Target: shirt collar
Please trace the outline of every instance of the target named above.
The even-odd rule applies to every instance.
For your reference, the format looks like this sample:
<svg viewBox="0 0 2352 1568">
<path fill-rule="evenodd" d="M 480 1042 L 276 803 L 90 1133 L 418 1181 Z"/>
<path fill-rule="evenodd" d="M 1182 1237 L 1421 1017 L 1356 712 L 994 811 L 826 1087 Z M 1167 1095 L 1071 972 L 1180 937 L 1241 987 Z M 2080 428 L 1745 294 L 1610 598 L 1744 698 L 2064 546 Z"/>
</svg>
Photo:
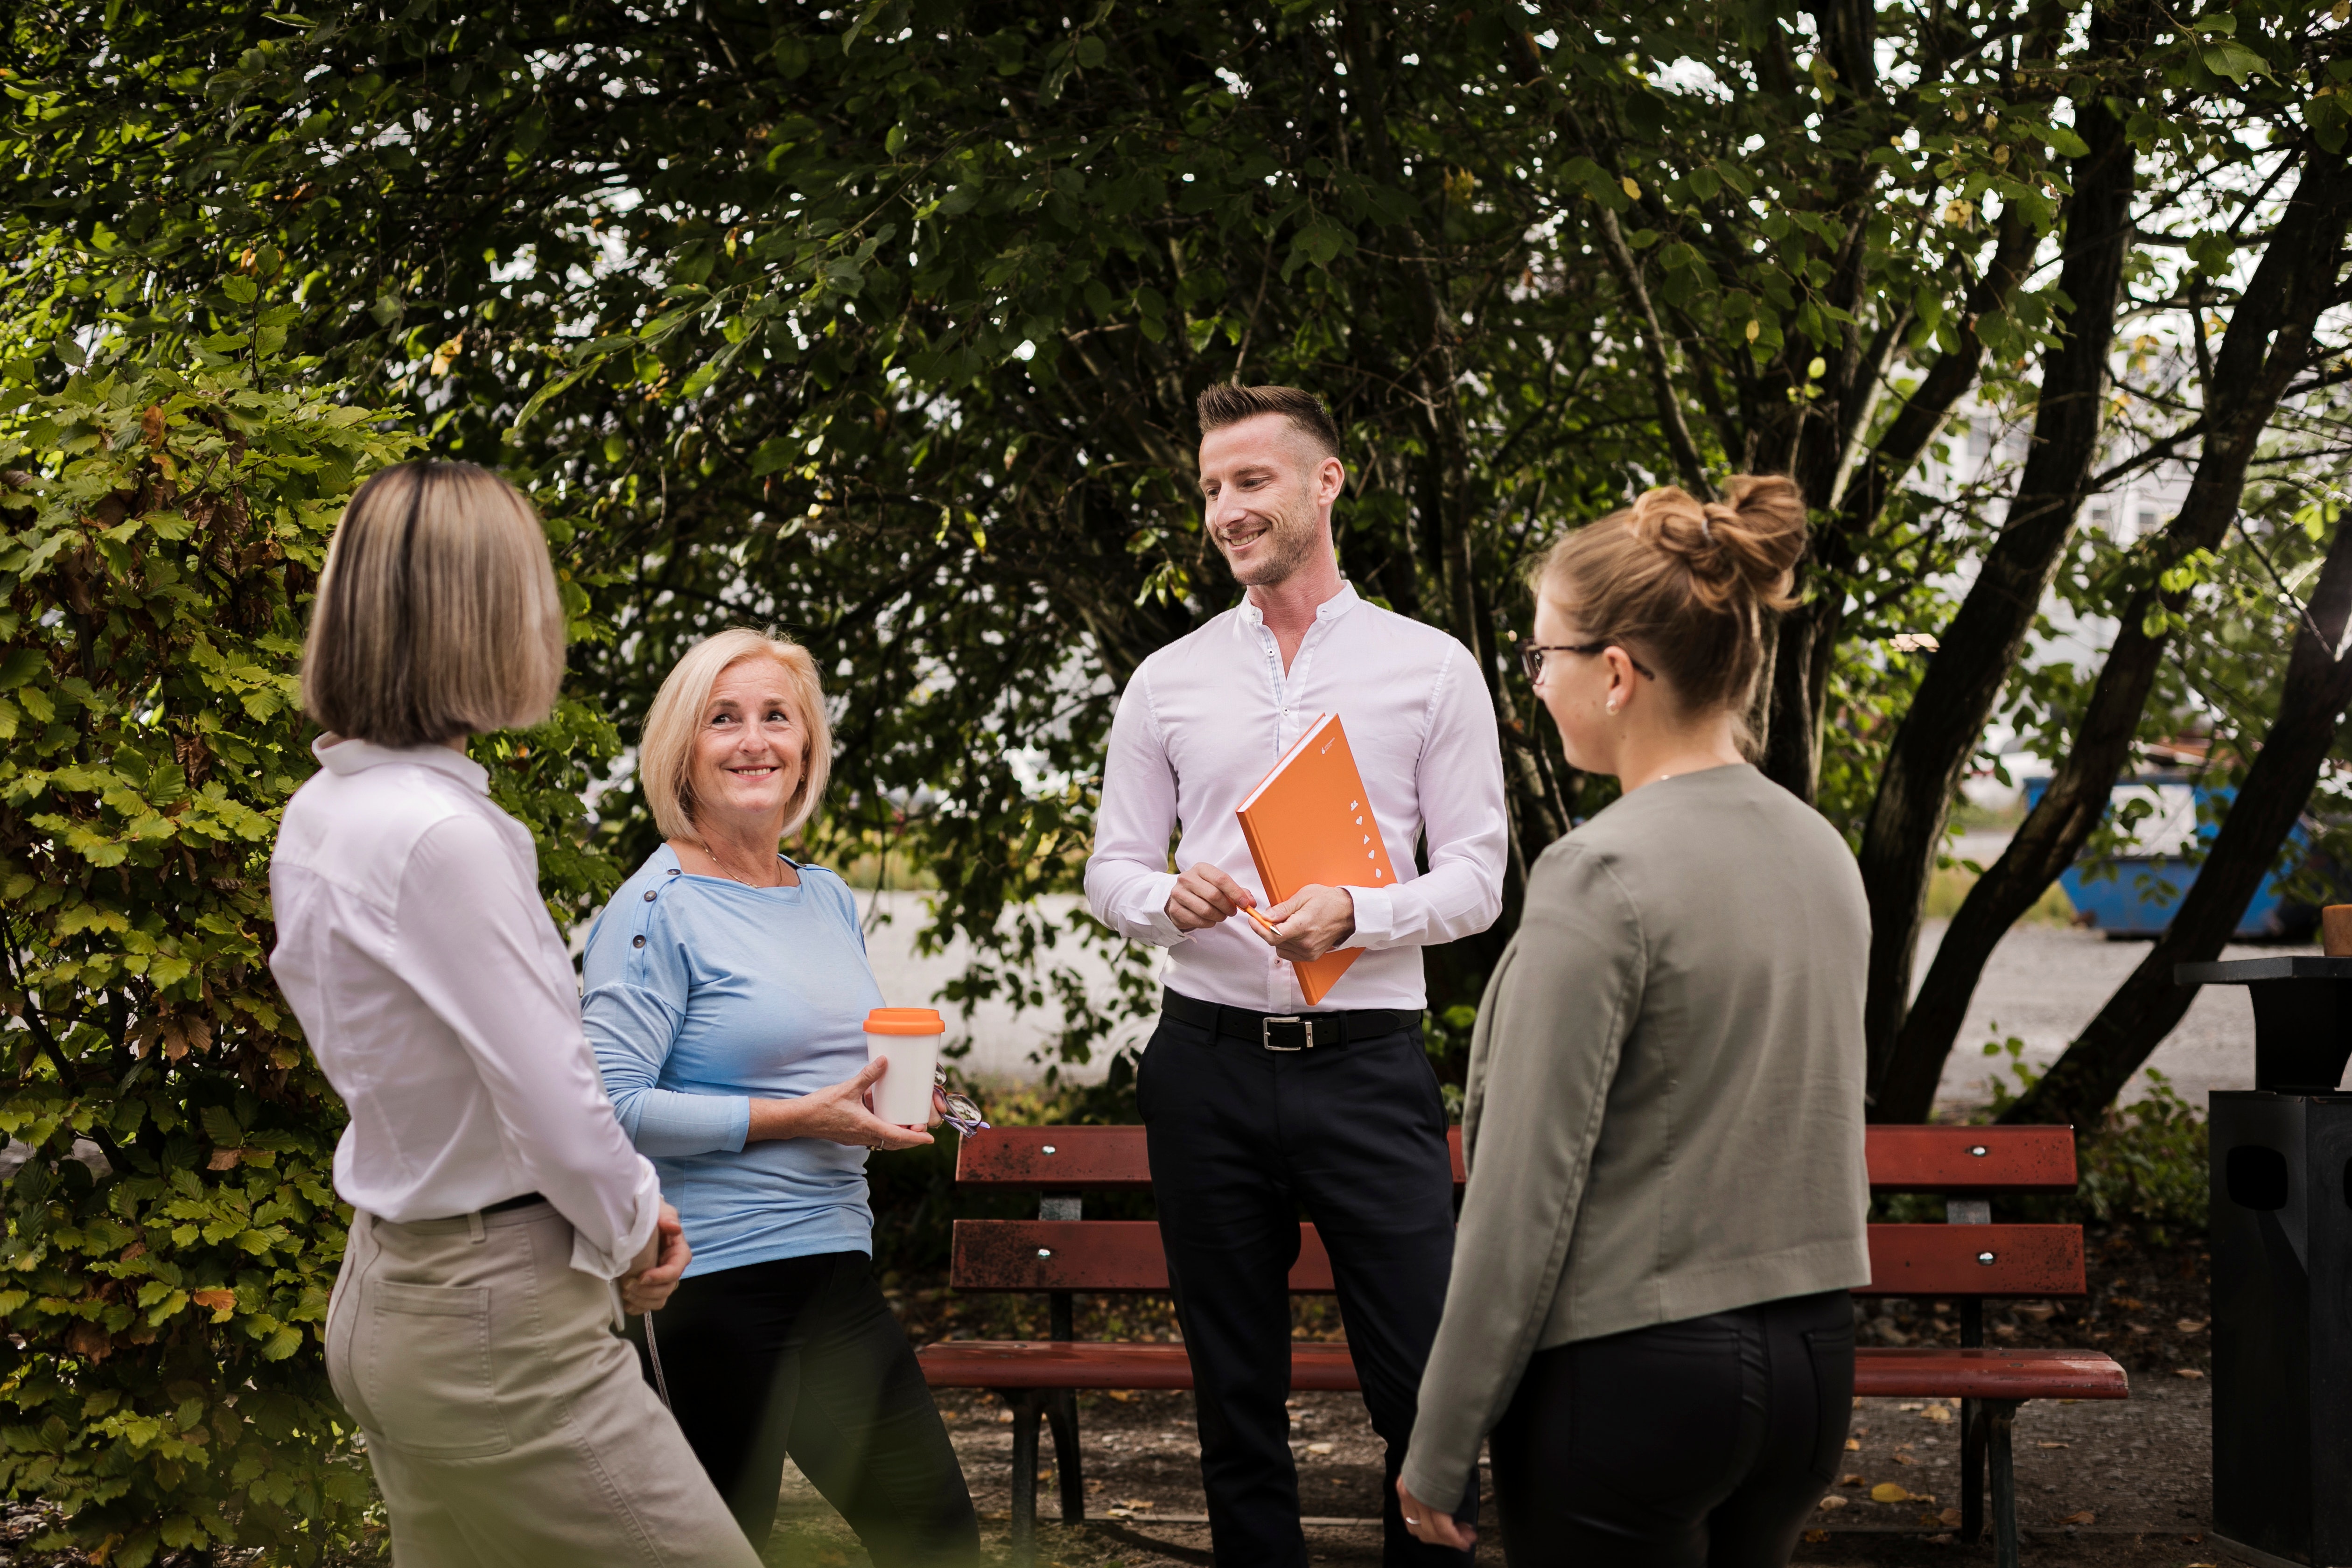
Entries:
<svg viewBox="0 0 2352 1568">
<path fill-rule="evenodd" d="M 359 739 L 340 739 L 324 734 L 311 743 L 313 755 L 326 770 L 345 777 L 376 766 L 395 763 L 421 766 L 442 772 L 481 794 L 488 795 L 488 771 L 465 754 L 440 744 L 395 749 Z"/>
<path fill-rule="evenodd" d="M 1361 602 L 1351 584 L 1344 580 L 1339 593 L 1318 606 L 1317 618 L 1318 623 L 1327 623 L 1336 619 Z M 1264 618 L 1261 611 L 1246 593 L 1240 605 L 1240 617 L 1244 625 L 1255 627 L 1264 626 Z"/>
</svg>

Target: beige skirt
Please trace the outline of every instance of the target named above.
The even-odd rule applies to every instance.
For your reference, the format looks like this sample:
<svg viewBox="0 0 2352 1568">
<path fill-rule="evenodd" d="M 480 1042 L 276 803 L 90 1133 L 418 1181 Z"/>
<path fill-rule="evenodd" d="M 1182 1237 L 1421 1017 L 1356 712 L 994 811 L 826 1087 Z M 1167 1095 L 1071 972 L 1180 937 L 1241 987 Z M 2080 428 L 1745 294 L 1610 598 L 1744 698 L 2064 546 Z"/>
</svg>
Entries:
<svg viewBox="0 0 2352 1568">
<path fill-rule="evenodd" d="M 643 1380 L 634 1351 L 614 1333 L 619 1309 L 613 1286 L 570 1268 L 573 1230 L 551 1204 L 540 1203 L 504 1212 L 402 1225 L 357 1213 L 328 1314 L 327 1364 L 333 1389 L 358 1425 L 390 1515 L 394 1568 L 553 1568 L 599 1564 L 643 1568 L 759 1568 L 759 1562 L 672 1418 Z"/>
</svg>

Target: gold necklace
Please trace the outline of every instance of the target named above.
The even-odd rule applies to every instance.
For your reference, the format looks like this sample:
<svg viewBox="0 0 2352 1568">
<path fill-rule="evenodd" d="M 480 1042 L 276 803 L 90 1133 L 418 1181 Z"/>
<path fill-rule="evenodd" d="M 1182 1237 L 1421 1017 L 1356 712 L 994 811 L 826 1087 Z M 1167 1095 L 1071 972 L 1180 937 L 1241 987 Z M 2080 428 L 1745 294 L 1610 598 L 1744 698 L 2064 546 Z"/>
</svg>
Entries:
<svg viewBox="0 0 2352 1568">
<path fill-rule="evenodd" d="M 763 889 L 776 885 L 758 883 L 740 875 L 732 870 L 709 849 L 707 840 L 698 840 L 698 847 L 709 861 L 727 878 L 745 886 L 756 889 Z"/>
</svg>

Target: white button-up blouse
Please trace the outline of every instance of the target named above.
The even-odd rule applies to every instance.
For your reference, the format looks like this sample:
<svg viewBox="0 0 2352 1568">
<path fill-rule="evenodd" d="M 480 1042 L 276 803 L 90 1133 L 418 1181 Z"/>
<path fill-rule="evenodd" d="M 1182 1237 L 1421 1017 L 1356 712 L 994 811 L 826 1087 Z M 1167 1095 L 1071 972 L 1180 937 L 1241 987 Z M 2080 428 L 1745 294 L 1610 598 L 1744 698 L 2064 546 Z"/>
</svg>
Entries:
<svg viewBox="0 0 2352 1568">
<path fill-rule="evenodd" d="M 604 1279 L 623 1274 L 653 1233 L 661 1203 L 656 1173 L 619 1128 L 580 1024 L 577 984 L 564 946 L 538 893 L 536 851 L 527 829 L 491 803 L 481 766 L 446 746 L 393 750 L 358 740 L 321 741 L 313 748 L 323 767 L 288 802 L 273 858 L 271 886 L 278 940 L 270 965 L 329 1080 L 351 1113 L 333 1162 L 336 1191 L 358 1209 L 393 1223 L 461 1215 L 536 1190 L 574 1226 L 572 1268 Z"/>
</svg>

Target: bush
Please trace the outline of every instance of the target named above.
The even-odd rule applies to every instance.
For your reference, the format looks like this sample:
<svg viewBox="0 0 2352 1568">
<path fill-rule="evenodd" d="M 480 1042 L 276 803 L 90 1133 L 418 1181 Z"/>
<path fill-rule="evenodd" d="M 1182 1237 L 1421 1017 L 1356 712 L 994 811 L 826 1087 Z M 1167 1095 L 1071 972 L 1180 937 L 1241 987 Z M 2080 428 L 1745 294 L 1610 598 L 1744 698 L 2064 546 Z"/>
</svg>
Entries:
<svg viewBox="0 0 2352 1568">
<path fill-rule="evenodd" d="M 2148 1068 L 2147 1096 L 2128 1104 L 2109 1107 L 2098 1126 L 2076 1130 L 2078 1185 L 2071 1196 L 2023 1200 L 2020 1218 L 2138 1224 L 2159 1247 L 2180 1238 L 2170 1232 L 2201 1235 L 2208 1226 L 2210 1190 L 2209 1129 L 2202 1114 L 2173 1089 L 2165 1074 Z M 2013 1037 L 1984 1047 L 1986 1056 L 2007 1055 L 2019 1087 L 2013 1091 L 1996 1075 L 1990 1114 L 1997 1116 L 2032 1086 L 2040 1075 L 2022 1060 L 2023 1043 Z"/>
<path fill-rule="evenodd" d="M 283 802 L 314 769 L 293 680 L 306 604 L 339 510 L 360 476 L 415 445 L 330 391 L 267 388 L 230 356 L 257 345 L 233 334 L 205 340 L 188 371 L 119 362 L 37 392 L 28 360 L 0 365 L 0 1128 L 31 1149 L 5 1191 L 6 1241 L 0 1247 L 0 1489 L 61 1508 L 71 1541 L 124 1568 L 219 1544 L 267 1548 L 273 1559 L 307 1563 L 370 1540 L 373 1495 L 322 1367 L 323 1318 L 347 1224 L 331 1189 L 331 1156 L 343 1117 L 271 982 L 268 858 Z M 610 729 L 573 705 L 546 732 L 477 743 L 501 801 L 538 829 L 557 896 L 576 906 L 614 879 L 578 842 L 580 752 L 611 752 Z"/>
</svg>

